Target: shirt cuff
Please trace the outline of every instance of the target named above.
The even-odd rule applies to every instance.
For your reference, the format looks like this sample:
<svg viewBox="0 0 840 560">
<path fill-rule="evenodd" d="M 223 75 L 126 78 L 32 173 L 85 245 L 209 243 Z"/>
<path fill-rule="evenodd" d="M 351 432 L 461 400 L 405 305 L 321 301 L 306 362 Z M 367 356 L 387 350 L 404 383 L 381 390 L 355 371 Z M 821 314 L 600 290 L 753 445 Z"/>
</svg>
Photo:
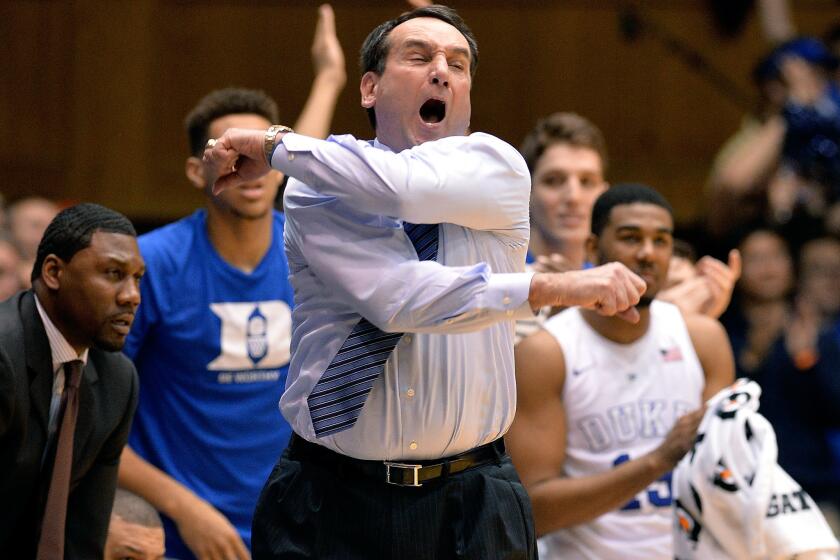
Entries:
<svg viewBox="0 0 840 560">
<path fill-rule="evenodd" d="M 317 142 L 321 140 L 290 132 L 284 134 L 280 141 L 276 145 L 271 158 L 271 167 L 278 170 L 288 173 L 290 169 L 294 167 L 295 156 L 295 152 L 311 152 Z"/>
<path fill-rule="evenodd" d="M 529 300 L 530 285 L 534 272 L 525 272 L 523 273 L 495 273 L 490 275 L 485 296 L 487 302 L 494 307 L 502 309 L 505 315 L 512 320 L 532 318 L 535 314 L 530 305 Z"/>
</svg>

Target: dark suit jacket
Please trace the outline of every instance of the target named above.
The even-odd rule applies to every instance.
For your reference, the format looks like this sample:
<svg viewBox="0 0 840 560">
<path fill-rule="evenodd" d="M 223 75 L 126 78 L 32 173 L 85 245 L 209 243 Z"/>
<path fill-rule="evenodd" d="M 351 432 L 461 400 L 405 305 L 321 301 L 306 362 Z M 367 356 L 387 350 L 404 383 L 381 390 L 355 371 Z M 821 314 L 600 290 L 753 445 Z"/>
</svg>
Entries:
<svg viewBox="0 0 840 560">
<path fill-rule="evenodd" d="M 41 460 L 47 441 L 47 427 L 53 379 L 52 361 L 48 338 L 37 310 L 33 292 L 20 292 L 0 305 L 0 558 L 34 558 L 40 524 L 51 474 L 52 459 L 48 460 L 42 473 Z M 80 386 L 80 406 L 74 438 L 73 462 L 66 525 L 65 558 L 102 560 L 115 487 L 119 458 L 126 441 L 136 405 L 138 384 L 136 372 L 131 362 L 120 353 L 111 353 L 91 348 Z"/>
</svg>

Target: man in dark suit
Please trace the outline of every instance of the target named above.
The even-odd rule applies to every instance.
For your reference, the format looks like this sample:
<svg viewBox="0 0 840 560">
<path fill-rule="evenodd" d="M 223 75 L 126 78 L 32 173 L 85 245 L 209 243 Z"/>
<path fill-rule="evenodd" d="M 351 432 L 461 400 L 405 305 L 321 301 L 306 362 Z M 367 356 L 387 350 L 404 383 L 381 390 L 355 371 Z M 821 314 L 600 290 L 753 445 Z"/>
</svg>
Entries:
<svg viewBox="0 0 840 560">
<path fill-rule="evenodd" d="M 132 363 L 120 353 L 140 301 L 139 284 L 144 268 L 133 226 L 124 216 L 96 204 L 81 204 L 62 211 L 48 227 L 40 243 L 32 275 L 33 290 L 21 292 L 0 304 L 0 504 L 0 558 L 43 558 L 101 559 L 114 495 L 119 457 L 126 441 L 137 398 L 137 377 Z"/>
</svg>

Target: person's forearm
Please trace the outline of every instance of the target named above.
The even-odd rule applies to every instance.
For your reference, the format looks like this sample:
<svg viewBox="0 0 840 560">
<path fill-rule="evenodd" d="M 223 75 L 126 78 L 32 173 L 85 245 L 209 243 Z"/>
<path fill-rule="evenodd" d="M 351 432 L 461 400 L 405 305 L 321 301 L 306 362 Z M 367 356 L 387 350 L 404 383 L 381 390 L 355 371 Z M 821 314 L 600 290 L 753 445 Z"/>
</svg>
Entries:
<svg viewBox="0 0 840 560">
<path fill-rule="evenodd" d="M 479 330 L 501 321 L 518 319 L 530 314 L 526 301 L 531 273 L 492 274 L 483 262 L 471 267 L 448 267 L 435 262 L 419 262 L 406 255 L 406 260 L 397 264 L 396 257 L 388 259 L 388 244 L 379 243 L 376 250 L 369 248 L 372 240 L 352 239 L 337 240 L 311 234 L 305 243 L 304 255 L 311 270 L 317 278 L 351 305 L 354 311 L 385 332 L 461 333 Z M 345 255 L 347 266 L 336 265 L 333 257 L 339 249 Z M 294 237 L 293 227 L 290 236 Z"/>
<path fill-rule="evenodd" d="M 195 497 L 191 491 L 173 478 L 141 457 L 127 445 L 123 451 L 120 462 L 118 481 L 119 485 L 140 496 L 170 518 L 178 520 L 186 502 L 191 498 Z"/>
<path fill-rule="evenodd" d="M 761 24 L 766 42 L 771 45 L 776 45 L 795 37 L 796 33 L 796 29 L 791 17 L 791 11 L 789 6 L 787 0 L 759 0 L 758 5 Z"/>
<path fill-rule="evenodd" d="M 564 528 L 588 522 L 606 513 L 622 507 L 639 493 L 670 470 L 669 466 L 653 452 L 637 459 L 625 462 L 608 471 L 591 476 L 576 478 L 563 478 L 559 477 L 533 484 L 528 490 L 532 502 L 537 534 L 542 535 Z"/>
<path fill-rule="evenodd" d="M 761 180 L 769 176 L 779 159 L 786 130 L 784 119 L 778 115 L 774 115 L 767 120 L 753 137 L 747 141 L 741 143 L 730 155 L 718 171 L 712 182 L 719 188 L 729 190 L 737 194 L 745 193 L 761 184 Z"/>
<path fill-rule="evenodd" d="M 528 300 L 533 311 L 535 312 L 544 307 L 554 307 L 565 306 L 564 297 L 566 287 L 564 278 L 561 273 L 538 273 L 533 276 L 531 281 Z"/>
<path fill-rule="evenodd" d="M 326 138 L 329 132 L 337 100 L 346 82 L 334 73 L 323 72 L 314 79 L 311 91 L 306 103 L 294 126 L 294 130 L 301 134 L 321 139 Z"/>
</svg>

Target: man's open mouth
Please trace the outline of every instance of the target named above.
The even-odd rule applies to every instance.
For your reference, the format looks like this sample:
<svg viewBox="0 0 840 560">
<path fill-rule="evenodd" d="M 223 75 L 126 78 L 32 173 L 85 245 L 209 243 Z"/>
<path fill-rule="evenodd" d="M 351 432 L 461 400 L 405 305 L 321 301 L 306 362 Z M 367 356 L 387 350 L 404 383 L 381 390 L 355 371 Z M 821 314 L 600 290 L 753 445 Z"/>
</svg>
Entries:
<svg viewBox="0 0 840 560">
<path fill-rule="evenodd" d="M 426 123 L 432 124 L 441 122 L 445 118 L 446 112 L 446 107 L 445 102 L 437 99 L 428 99 L 421 107 L 419 113 L 422 120 Z"/>
</svg>

